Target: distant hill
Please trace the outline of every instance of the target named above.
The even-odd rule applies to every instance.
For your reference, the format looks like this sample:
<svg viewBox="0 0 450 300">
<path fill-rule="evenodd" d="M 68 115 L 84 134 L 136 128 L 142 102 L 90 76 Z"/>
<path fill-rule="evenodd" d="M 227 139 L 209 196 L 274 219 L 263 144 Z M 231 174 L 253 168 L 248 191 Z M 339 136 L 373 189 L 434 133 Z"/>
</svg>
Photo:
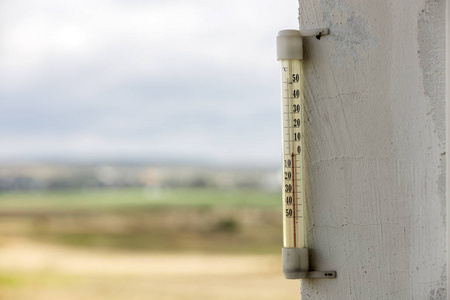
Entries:
<svg viewBox="0 0 450 300">
<path fill-rule="evenodd" d="M 23 190 L 43 190 L 89 188 L 109 188 L 146 186 L 155 187 L 204 187 L 227 188 L 262 188 L 272 190 L 280 189 L 281 183 L 281 171 L 270 169 L 253 169 L 219 168 L 188 166 L 159 166 L 124 162 L 113 164 L 90 164 L 48 163 L 15 164 L 0 166 L 0 191 Z"/>
</svg>

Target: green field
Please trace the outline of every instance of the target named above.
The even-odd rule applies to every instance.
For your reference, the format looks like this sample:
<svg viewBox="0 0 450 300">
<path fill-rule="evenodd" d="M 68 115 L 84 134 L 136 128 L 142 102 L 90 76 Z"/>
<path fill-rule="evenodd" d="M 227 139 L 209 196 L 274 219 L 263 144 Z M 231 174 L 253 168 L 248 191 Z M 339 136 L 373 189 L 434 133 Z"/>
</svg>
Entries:
<svg viewBox="0 0 450 300">
<path fill-rule="evenodd" d="M 282 240 L 281 195 L 277 193 L 255 190 L 183 189 L 134 189 L 84 190 L 8 193 L 0 193 L 0 286 L 0 299 L 26 300 L 30 299 L 43 300 L 66 299 L 70 300 L 131 299 L 220 299 L 289 299 L 297 293 L 298 285 L 284 279 L 281 272 L 280 255 Z"/>
<path fill-rule="evenodd" d="M 0 193 L 0 233 L 6 236 L 21 236 L 35 241 L 79 247 L 113 249 L 118 250 L 222 253 L 277 253 L 281 240 L 281 211 L 279 207 L 280 194 L 256 190 L 172 189 L 135 189 L 54 191 L 35 193 Z"/>
<path fill-rule="evenodd" d="M 190 188 L 169 189 L 155 188 L 128 188 L 124 189 L 72 190 L 33 192 L 16 192 L 0 193 L 0 212 L 12 209 L 43 210 L 48 209 L 52 210 L 71 209 L 87 209 L 91 210 L 104 209 L 152 208 L 161 207 L 175 207 L 179 208 L 190 207 L 244 207 L 267 208 L 277 208 L 280 204 L 281 193 L 270 192 L 258 190 L 251 190 L 239 189 L 233 190 Z"/>
</svg>

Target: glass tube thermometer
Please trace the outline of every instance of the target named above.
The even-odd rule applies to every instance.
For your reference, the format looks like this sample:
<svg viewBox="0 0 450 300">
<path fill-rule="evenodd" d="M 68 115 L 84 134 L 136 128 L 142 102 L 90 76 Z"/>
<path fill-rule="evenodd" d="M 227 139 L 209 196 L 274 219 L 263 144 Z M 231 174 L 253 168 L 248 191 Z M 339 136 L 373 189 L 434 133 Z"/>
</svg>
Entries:
<svg viewBox="0 0 450 300">
<path fill-rule="evenodd" d="M 304 200 L 303 147 L 303 138 L 302 113 L 303 109 L 301 83 L 301 59 L 281 59 L 282 73 L 282 108 L 283 140 L 283 173 L 284 177 L 283 182 L 283 207 L 284 215 L 283 219 L 284 247 L 305 248 L 305 237 Z M 301 37 L 299 40 L 301 48 Z M 281 34 L 286 34 L 285 30 Z"/>
<path fill-rule="evenodd" d="M 306 243 L 306 235 L 304 169 L 304 147 L 303 122 L 304 107 L 303 103 L 301 63 L 303 59 L 302 36 L 316 35 L 319 39 L 322 34 L 328 33 L 328 29 L 316 29 L 302 33 L 297 30 L 286 30 L 280 31 L 277 37 L 277 58 L 281 63 L 282 85 L 282 124 L 283 174 L 283 270 L 285 277 L 289 279 L 308 278 L 330 278 L 335 277 L 335 272 L 309 271 L 308 250 Z"/>
</svg>

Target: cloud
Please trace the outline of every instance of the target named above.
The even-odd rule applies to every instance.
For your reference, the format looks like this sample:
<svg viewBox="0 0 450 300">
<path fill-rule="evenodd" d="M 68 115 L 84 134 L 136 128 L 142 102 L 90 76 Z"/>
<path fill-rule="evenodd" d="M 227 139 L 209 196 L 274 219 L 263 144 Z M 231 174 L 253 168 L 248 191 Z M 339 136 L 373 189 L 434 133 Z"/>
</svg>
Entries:
<svg viewBox="0 0 450 300">
<path fill-rule="evenodd" d="M 185 159 L 208 157 L 215 161 L 242 163 L 249 162 L 273 165 L 279 161 L 279 71 L 275 56 L 275 37 L 278 29 L 297 27 L 297 9 L 295 1 L 79 1 L 72 2 L 55 0 L 41 1 L 10 1 L 0 2 L 0 96 L 2 104 L 0 111 L 0 144 L 8 146 L 0 148 L 0 159 L 58 156 L 125 157 L 136 155 L 153 157 L 164 154 Z"/>
</svg>

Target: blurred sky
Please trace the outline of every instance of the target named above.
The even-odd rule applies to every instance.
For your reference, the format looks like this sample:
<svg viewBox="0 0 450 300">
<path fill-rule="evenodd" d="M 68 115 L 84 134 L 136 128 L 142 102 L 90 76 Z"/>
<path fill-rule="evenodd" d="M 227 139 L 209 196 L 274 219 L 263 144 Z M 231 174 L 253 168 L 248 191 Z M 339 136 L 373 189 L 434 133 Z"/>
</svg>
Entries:
<svg viewBox="0 0 450 300">
<path fill-rule="evenodd" d="M 135 160 L 209 163 L 220 166 L 277 166 L 281 160 L 280 89 L 280 73 L 275 51 L 275 40 L 278 30 L 297 27 L 297 0 L 174 1 L 170 0 L 63 1 L 59 0 L 33 1 L 1 0 L 0 5 L 0 162 L 36 160 Z"/>
</svg>

